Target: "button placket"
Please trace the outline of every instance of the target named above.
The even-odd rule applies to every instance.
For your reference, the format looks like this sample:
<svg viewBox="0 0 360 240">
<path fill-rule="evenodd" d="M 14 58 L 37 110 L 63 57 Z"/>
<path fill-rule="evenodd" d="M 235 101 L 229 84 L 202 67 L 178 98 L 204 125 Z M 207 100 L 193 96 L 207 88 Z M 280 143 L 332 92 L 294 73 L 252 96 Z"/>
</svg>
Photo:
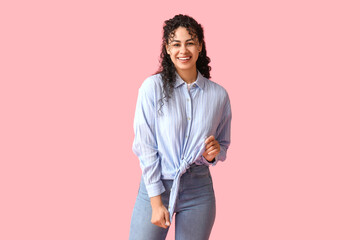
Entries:
<svg viewBox="0 0 360 240">
<path fill-rule="evenodd" d="M 185 139 L 183 151 L 184 152 L 186 151 L 187 141 L 188 143 L 191 128 L 192 122 L 192 106 L 191 95 L 190 90 L 186 89 L 185 98 L 186 98 L 185 107 L 186 116 L 187 126 L 185 135 Z M 183 155 L 182 157 L 182 161 L 184 159 Z"/>
</svg>

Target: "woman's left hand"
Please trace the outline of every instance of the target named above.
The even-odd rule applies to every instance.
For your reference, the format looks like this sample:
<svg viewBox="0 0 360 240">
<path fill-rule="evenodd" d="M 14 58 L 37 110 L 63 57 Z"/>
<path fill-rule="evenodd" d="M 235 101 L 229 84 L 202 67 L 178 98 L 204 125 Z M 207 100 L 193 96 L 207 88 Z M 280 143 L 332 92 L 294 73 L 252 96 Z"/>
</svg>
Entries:
<svg viewBox="0 0 360 240">
<path fill-rule="evenodd" d="M 205 153 L 204 151 L 203 156 L 206 160 L 211 161 L 220 153 L 220 146 L 218 142 L 212 134 L 210 137 L 209 137 L 205 140 L 206 148 Z"/>
</svg>

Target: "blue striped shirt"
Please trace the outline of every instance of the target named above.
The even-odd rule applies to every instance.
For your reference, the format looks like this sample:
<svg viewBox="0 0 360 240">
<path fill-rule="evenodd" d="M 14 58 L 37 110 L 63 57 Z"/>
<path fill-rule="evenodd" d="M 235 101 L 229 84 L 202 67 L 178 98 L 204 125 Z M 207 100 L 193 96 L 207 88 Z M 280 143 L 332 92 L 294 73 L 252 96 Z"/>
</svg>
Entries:
<svg viewBox="0 0 360 240">
<path fill-rule="evenodd" d="M 160 179 L 173 179 L 173 186 L 171 190 L 169 206 L 170 218 L 172 217 L 181 176 L 192 163 L 210 165 L 214 166 L 219 161 L 225 161 L 227 150 L 230 144 L 231 111 L 230 100 L 227 91 L 220 85 L 206 78 L 197 70 L 197 78 L 190 89 L 176 71 L 176 81 L 173 94 L 168 102 L 163 99 L 164 104 L 161 109 L 162 114 L 158 112 L 160 105 L 159 101 L 163 96 L 161 74 L 156 74 L 146 78 L 139 89 L 134 121 L 134 130 L 135 134 L 132 149 L 139 159 L 142 173 L 149 197 L 157 196 L 166 191 Z M 202 155 L 205 150 L 205 139 L 212 134 L 219 143 L 221 151 L 215 158 L 213 163 L 209 163 Z"/>
</svg>

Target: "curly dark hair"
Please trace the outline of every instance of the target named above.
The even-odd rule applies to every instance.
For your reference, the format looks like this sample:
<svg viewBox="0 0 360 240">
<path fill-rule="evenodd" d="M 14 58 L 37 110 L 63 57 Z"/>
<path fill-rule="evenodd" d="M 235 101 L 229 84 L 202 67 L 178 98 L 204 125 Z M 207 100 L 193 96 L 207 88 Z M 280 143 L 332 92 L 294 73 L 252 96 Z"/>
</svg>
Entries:
<svg viewBox="0 0 360 240">
<path fill-rule="evenodd" d="M 203 27 L 194 19 L 187 15 L 179 14 L 168 20 L 164 21 L 162 43 L 161 49 L 160 60 L 161 65 L 155 74 L 160 73 L 162 78 L 163 88 L 163 97 L 159 100 L 160 104 L 159 112 L 161 112 L 161 108 L 164 104 L 163 100 L 164 98 L 166 102 L 170 98 L 173 92 L 176 79 L 175 73 L 176 69 L 169 55 L 167 54 L 166 45 L 169 44 L 169 40 L 173 38 L 175 34 L 175 30 L 179 27 L 185 27 L 192 38 L 197 38 L 199 44 L 202 44 L 202 50 L 200 53 L 196 63 L 196 67 L 203 76 L 209 79 L 211 78 L 210 74 L 211 68 L 209 64 L 211 60 L 206 53 L 206 48 L 204 38 L 204 34 Z"/>
</svg>

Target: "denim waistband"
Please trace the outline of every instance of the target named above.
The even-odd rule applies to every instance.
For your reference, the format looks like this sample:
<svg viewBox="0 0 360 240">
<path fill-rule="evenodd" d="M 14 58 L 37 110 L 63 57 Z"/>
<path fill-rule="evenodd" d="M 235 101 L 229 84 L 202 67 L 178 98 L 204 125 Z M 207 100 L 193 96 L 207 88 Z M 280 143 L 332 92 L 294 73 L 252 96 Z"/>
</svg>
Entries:
<svg viewBox="0 0 360 240">
<path fill-rule="evenodd" d="M 198 165 L 194 163 L 193 164 L 192 163 L 188 169 L 187 169 L 185 173 L 189 173 L 194 171 L 199 172 L 203 171 L 207 171 L 209 167 L 206 165 Z"/>
</svg>

